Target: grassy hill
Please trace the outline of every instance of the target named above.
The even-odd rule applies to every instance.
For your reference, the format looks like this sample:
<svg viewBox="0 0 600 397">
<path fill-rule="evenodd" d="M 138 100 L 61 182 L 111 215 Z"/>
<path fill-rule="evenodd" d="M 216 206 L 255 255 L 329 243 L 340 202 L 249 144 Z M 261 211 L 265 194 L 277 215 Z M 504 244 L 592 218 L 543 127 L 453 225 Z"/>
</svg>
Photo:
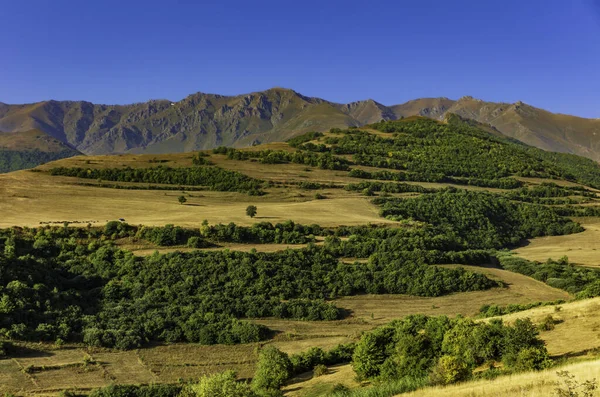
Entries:
<svg viewBox="0 0 600 397">
<path fill-rule="evenodd" d="M 306 97 L 290 89 L 275 88 L 269 90 L 236 96 L 196 93 L 178 102 L 158 100 L 128 105 L 105 105 L 79 101 L 48 101 L 31 104 L 0 106 L 0 131 L 21 132 L 37 129 L 86 154 L 137 153 L 164 153 L 187 152 L 221 146 L 246 147 L 257 144 L 282 141 L 309 131 L 325 131 L 331 128 L 346 128 L 350 126 L 362 126 L 382 120 L 395 120 L 402 117 L 421 116 L 443 121 L 450 113 L 483 124 L 496 131 L 535 147 L 547 150 L 574 154 L 600 161 L 600 120 L 551 113 L 520 102 L 513 104 L 487 102 L 469 97 L 452 100 L 445 98 L 420 98 L 400 105 L 386 106 L 371 100 L 340 104 L 317 98 Z"/>
<path fill-rule="evenodd" d="M 28 168 L 32 168 L 41 164 L 63 158 L 75 156 L 80 154 L 78 151 L 38 130 L 30 130 L 30 131 L 7 133 L 0 132 L 0 173 L 13 171 Z"/>
<path fill-rule="evenodd" d="M 362 128 L 339 129 L 297 136 L 289 141 L 237 149 L 222 147 L 193 153 L 74 156 L 42 165 L 33 170 L 0 174 L 0 200 L 3 212 L 0 228 L 0 339 L 6 360 L 0 357 L 0 393 L 57 394 L 63 390 L 86 393 L 111 384 L 163 384 L 174 390 L 203 376 L 234 369 L 242 379 L 251 378 L 269 346 L 290 354 L 292 362 L 283 390 L 290 396 L 324 395 L 343 382 L 357 395 L 366 395 L 383 383 L 392 396 L 405 377 L 393 368 L 413 368 L 402 361 L 410 357 L 396 341 L 424 337 L 435 347 L 410 377 L 413 386 L 430 387 L 429 374 L 440 359 L 439 336 L 447 332 L 464 335 L 469 346 L 479 340 L 460 326 L 492 333 L 495 348 L 480 356 L 464 356 L 459 343 L 442 354 L 452 356 L 466 378 L 493 377 L 500 384 L 503 375 L 530 382 L 523 371 L 553 365 L 578 365 L 574 361 L 597 357 L 596 309 L 600 272 L 591 267 L 592 244 L 587 255 L 567 260 L 558 258 L 572 246 L 592 240 L 600 210 L 600 166 L 592 160 L 566 154 L 549 153 L 506 138 L 492 128 L 451 116 L 442 122 L 414 116 L 400 121 L 376 122 Z M 374 351 L 378 368 L 364 376 L 362 383 L 351 382 L 360 359 L 351 352 L 378 332 L 386 339 L 384 352 Z M 530 318 L 535 327 L 521 329 L 529 339 L 512 352 L 498 346 L 513 345 L 517 317 Z M 506 312 L 504 328 L 486 328 L 485 324 L 498 324 L 482 316 Z M 316 364 L 325 364 L 330 372 L 317 378 L 312 371 Z M 534 335 L 550 313 L 554 318 L 539 335 Z M 537 355 L 530 367 L 520 350 Z M 247 216 L 246 208 L 255 204 L 257 216 Z"/>
</svg>

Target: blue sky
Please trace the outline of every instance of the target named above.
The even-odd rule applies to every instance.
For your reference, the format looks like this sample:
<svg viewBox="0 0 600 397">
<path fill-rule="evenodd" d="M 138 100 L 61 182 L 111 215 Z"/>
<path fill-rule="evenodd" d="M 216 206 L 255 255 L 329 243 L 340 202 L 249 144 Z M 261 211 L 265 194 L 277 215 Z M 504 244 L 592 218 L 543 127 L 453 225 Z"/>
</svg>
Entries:
<svg viewBox="0 0 600 397">
<path fill-rule="evenodd" d="M 87 100 L 98 103 L 128 103 L 160 98 L 179 100 L 197 91 L 234 95 L 280 86 L 291 88 L 306 95 L 342 102 L 372 98 L 386 105 L 401 103 L 419 97 L 458 97 L 469 95 L 487 100 L 513 102 L 520 100 L 552 111 L 590 117 L 600 117 L 600 0 L 506 0 L 499 2 L 478 0 L 380 1 L 329 0 L 277 1 L 144 1 L 0 0 L 0 101 L 8 103 L 26 103 L 49 99 Z"/>
</svg>

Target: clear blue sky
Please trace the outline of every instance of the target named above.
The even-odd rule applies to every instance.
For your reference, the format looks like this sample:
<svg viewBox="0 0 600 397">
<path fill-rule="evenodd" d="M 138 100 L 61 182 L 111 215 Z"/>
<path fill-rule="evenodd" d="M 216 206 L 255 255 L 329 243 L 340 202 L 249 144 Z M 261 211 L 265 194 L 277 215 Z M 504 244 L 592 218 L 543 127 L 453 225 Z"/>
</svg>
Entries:
<svg viewBox="0 0 600 397">
<path fill-rule="evenodd" d="M 520 100 L 552 111 L 600 118 L 600 0 L 481 0 L 377 1 L 334 0 L 222 1 L 37 0 L 21 1 L 0 0 L 0 102 L 25 103 L 49 99 L 83 99 L 98 103 L 127 103 L 159 98 L 179 100 L 196 91 L 226 94 L 239 94 L 280 86 L 291 88 L 306 95 L 342 102 L 371 98 L 389 106 L 419 97 L 457 97 L 469 95 L 487 100 L 513 102 Z"/>
</svg>

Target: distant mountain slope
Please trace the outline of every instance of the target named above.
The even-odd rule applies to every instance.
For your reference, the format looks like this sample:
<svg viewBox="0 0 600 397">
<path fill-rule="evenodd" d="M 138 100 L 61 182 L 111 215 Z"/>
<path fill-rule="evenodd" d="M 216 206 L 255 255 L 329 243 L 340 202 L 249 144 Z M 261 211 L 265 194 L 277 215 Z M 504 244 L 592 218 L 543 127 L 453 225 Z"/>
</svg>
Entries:
<svg viewBox="0 0 600 397">
<path fill-rule="evenodd" d="M 456 101 L 449 100 L 445 98 L 432 98 L 420 99 L 392 107 L 396 116 L 420 115 L 442 120 L 447 113 L 453 113 L 465 118 L 490 125 L 505 135 L 519 140 L 527 144 L 546 150 L 576 154 L 600 161 L 600 120 L 582 118 L 568 115 L 556 114 L 519 102 L 512 104 L 487 102 L 469 97 L 463 97 Z"/>
<path fill-rule="evenodd" d="M 306 97 L 288 89 L 272 89 L 267 91 L 232 97 L 200 93 L 191 95 L 179 102 L 160 100 L 130 105 L 95 105 L 87 102 L 51 101 L 27 105 L 6 105 L 0 108 L 0 130 L 20 131 L 38 128 L 88 154 L 122 153 L 126 152 L 149 153 L 179 152 L 210 148 L 222 145 L 240 147 L 260 143 L 285 140 L 295 135 L 312 130 L 321 130 L 337 127 L 356 126 L 381 119 L 384 112 L 392 119 L 394 114 L 382 105 L 371 102 L 341 105 L 315 98 Z"/>
<path fill-rule="evenodd" d="M 189 151 L 212 148 L 221 145 L 239 147 L 284 140 L 308 131 L 364 125 L 382 120 L 389 120 L 416 115 L 442 120 L 450 113 L 488 125 L 505 135 L 543 149 L 577 154 L 600 161 L 600 120 L 555 114 L 519 102 L 514 104 L 485 102 L 468 96 L 455 101 L 447 98 L 423 98 L 388 107 L 371 100 L 340 104 L 317 98 L 306 97 L 290 89 L 275 88 L 266 91 L 236 96 L 226 96 L 198 93 L 174 103 L 167 100 L 153 100 L 148 102 L 128 105 L 101 105 L 80 101 L 51 101 L 21 105 L 0 104 L 0 131 L 20 132 L 38 129 L 86 154 L 133 153 L 161 153 Z"/>
<path fill-rule="evenodd" d="M 31 168 L 44 163 L 81 154 L 81 153 L 60 141 L 38 130 L 31 130 L 22 132 L 4 133 L 0 132 L 0 173 L 13 171 L 26 168 Z"/>
</svg>

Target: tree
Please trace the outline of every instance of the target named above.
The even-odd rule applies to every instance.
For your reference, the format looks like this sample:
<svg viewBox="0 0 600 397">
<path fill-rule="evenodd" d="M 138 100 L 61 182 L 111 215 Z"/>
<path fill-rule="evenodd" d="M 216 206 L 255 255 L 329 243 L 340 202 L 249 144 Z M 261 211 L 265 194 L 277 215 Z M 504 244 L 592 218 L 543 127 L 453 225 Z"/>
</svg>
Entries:
<svg viewBox="0 0 600 397">
<path fill-rule="evenodd" d="M 517 371 L 522 371 L 541 370 L 546 368 L 550 366 L 552 362 L 549 357 L 547 352 L 545 348 L 535 347 L 528 347 L 521 350 L 517 355 L 514 365 L 514 369 Z"/>
<path fill-rule="evenodd" d="M 257 207 L 253 205 L 251 205 L 246 208 L 246 215 L 252 218 L 254 218 L 255 215 L 256 217 L 257 211 Z"/>
<path fill-rule="evenodd" d="M 291 363 L 287 354 L 279 350 L 273 346 L 268 346 L 260 351 L 258 361 L 257 368 L 252 383 L 253 389 L 260 395 L 277 395 L 277 393 L 286 380 L 290 377 L 291 371 Z"/>
<path fill-rule="evenodd" d="M 437 365 L 432 370 L 430 376 L 430 381 L 434 384 L 450 384 L 468 379 L 471 375 L 471 371 L 468 364 L 456 356 L 444 355 L 438 361 Z"/>
<path fill-rule="evenodd" d="M 379 375 L 380 371 L 380 367 L 386 359 L 385 349 L 387 345 L 390 341 L 393 330 L 389 328 L 382 328 L 363 335 L 355 348 L 352 360 L 352 366 L 358 378 L 362 380 L 373 378 Z"/>
<path fill-rule="evenodd" d="M 188 201 L 187 200 L 183 195 L 181 196 L 180 197 L 179 195 L 178 200 L 180 204 L 183 204 Z"/>
<path fill-rule="evenodd" d="M 229 370 L 222 373 L 218 373 L 210 376 L 203 375 L 199 383 L 190 387 L 191 395 L 198 397 L 256 397 L 256 395 L 251 389 L 249 384 L 237 381 L 235 371 Z"/>
</svg>

